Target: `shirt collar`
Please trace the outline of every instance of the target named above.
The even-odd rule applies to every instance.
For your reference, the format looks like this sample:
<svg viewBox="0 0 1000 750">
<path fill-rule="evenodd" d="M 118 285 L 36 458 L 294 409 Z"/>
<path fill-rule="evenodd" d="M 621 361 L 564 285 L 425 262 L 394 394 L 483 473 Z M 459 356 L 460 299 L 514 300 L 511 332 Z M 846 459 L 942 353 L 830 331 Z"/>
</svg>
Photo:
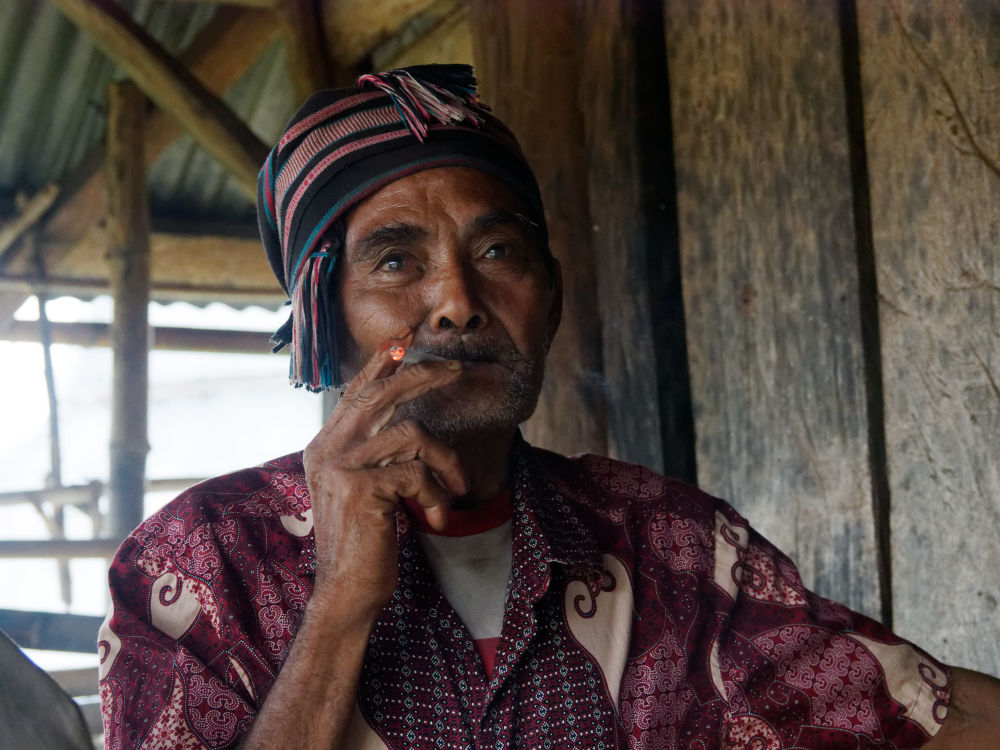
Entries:
<svg viewBox="0 0 1000 750">
<path fill-rule="evenodd" d="M 512 571 L 511 594 L 525 603 L 537 601 L 547 591 L 551 581 L 553 565 L 564 566 L 571 577 L 584 581 L 592 590 L 600 587 L 603 576 L 603 564 L 593 532 L 582 521 L 567 497 L 555 487 L 536 450 L 517 434 L 512 452 Z M 406 606 L 420 584 L 407 573 L 416 574 L 421 566 L 422 555 L 415 538 L 413 522 L 400 505 L 397 514 L 397 533 L 400 549 L 400 581 L 394 600 Z"/>
<path fill-rule="evenodd" d="M 552 564 L 558 564 L 567 568 L 574 577 L 599 585 L 604 572 L 594 533 L 583 523 L 566 497 L 557 490 L 536 451 L 518 436 L 512 454 L 513 516 L 513 594 L 534 602 L 546 592 L 551 579 Z"/>
</svg>

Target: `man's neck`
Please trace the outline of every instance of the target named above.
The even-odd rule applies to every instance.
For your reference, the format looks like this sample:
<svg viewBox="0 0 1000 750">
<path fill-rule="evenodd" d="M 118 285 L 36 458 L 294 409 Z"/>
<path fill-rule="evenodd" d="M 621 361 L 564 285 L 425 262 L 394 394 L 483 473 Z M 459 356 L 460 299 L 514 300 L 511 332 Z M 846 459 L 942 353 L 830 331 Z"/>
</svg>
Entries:
<svg viewBox="0 0 1000 750">
<path fill-rule="evenodd" d="M 453 446 L 466 473 L 470 490 L 468 494 L 456 500 L 454 507 L 460 509 L 474 508 L 489 502 L 510 487 L 510 465 L 512 449 L 517 429 L 477 436 L 473 439 L 455 441 Z"/>
</svg>

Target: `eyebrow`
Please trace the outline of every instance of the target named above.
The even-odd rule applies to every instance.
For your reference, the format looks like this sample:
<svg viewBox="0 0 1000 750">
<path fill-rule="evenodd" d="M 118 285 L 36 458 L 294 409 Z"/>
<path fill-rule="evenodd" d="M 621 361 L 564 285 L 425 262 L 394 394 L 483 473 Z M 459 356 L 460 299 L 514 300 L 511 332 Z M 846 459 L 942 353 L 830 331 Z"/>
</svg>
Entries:
<svg viewBox="0 0 1000 750">
<path fill-rule="evenodd" d="M 497 225 L 510 224 L 530 231 L 539 229 L 538 224 L 532 221 L 522 214 L 518 212 L 506 210 L 496 210 L 477 217 L 474 223 L 477 229 L 486 229 Z"/>
<path fill-rule="evenodd" d="M 355 257 L 355 262 L 364 262 L 370 259 L 382 249 L 389 245 L 411 243 L 427 236 L 427 230 L 414 225 L 397 222 L 389 224 L 375 229 L 357 243 Z"/>
</svg>

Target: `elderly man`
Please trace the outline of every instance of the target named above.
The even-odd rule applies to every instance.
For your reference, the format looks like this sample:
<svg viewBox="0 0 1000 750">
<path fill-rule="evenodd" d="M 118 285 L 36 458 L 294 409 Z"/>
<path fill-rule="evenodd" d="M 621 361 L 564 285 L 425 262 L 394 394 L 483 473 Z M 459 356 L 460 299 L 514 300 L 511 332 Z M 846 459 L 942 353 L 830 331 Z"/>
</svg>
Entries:
<svg viewBox="0 0 1000 750">
<path fill-rule="evenodd" d="M 260 173 L 260 224 L 269 259 L 292 301 L 292 317 L 277 337 L 292 346 L 292 381 L 316 389 L 347 383 L 336 410 L 304 452 L 196 486 L 149 519 L 124 542 L 111 568 L 113 609 L 101 634 L 101 688 L 108 747 L 385 748 L 914 748 L 997 747 L 998 682 L 945 666 L 870 620 L 806 591 L 790 561 L 760 537 L 724 502 L 639 467 L 593 456 L 571 459 L 532 448 L 519 438 L 518 427 L 535 409 L 548 350 L 561 318 L 560 266 L 549 254 L 539 189 L 512 135 L 476 101 L 470 69 L 438 65 L 362 77 L 356 88 L 318 93 L 297 114 Z"/>
</svg>

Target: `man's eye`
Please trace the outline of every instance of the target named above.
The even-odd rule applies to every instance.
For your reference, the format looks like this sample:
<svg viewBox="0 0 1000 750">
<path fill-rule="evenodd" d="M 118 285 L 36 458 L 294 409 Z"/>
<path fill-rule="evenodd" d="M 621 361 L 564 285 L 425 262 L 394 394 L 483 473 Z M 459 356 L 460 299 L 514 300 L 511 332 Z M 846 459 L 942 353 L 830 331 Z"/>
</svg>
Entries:
<svg viewBox="0 0 1000 750">
<path fill-rule="evenodd" d="M 484 258 L 497 260 L 505 258 L 508 253 L 507 247 L 501 244 L 493 244 L 488 247 L 484 253 Z"/>
<path fill-rule="evenodd" d="M 382 258 L 378 265 L 378 270 L 397 272 L 404 270 L 406 267 L 406 262 L 402 255 L 397 253 L 393 253 Z"/>
</svg>

